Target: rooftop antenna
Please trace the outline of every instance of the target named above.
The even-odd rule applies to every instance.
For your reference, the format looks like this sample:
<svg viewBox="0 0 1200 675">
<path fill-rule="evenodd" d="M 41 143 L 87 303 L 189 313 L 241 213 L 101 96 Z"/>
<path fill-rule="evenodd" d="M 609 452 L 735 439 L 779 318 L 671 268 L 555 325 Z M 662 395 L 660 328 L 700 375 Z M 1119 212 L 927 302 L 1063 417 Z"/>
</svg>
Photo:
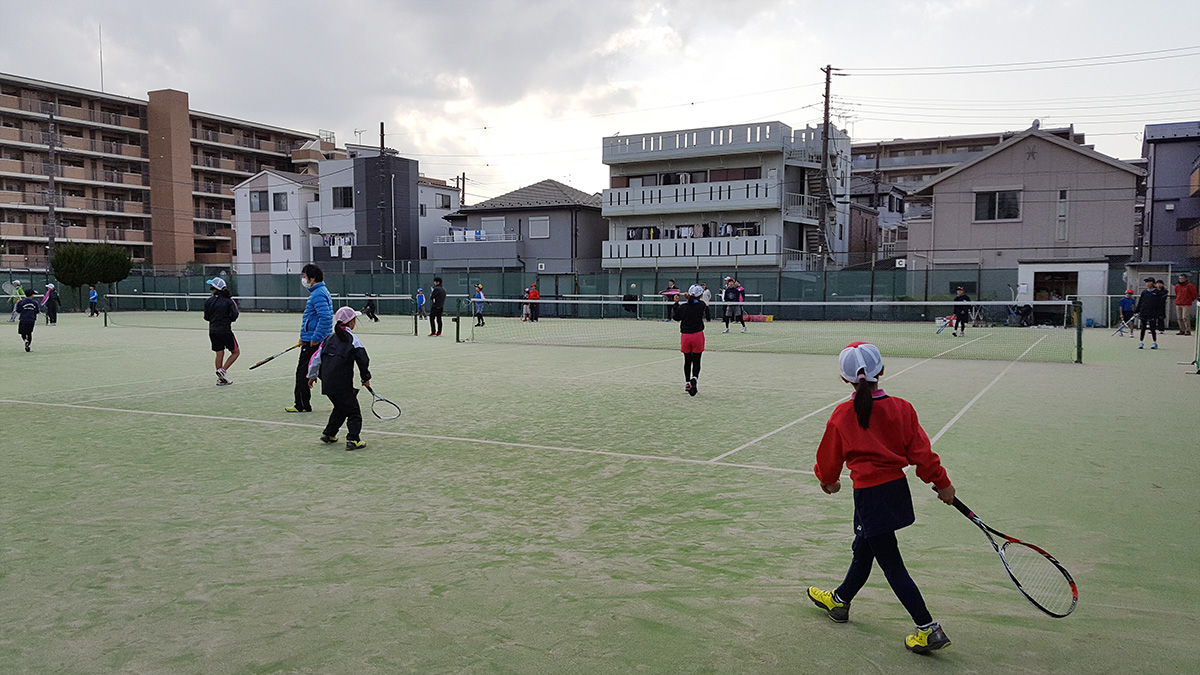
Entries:
<svg viewBox="0 0 1200 675">
<path fill-rule="evenodd" d="M 102 38 L 102 24 L 98 24 L 99 48 L 100 81 L 100 89 L 102 93 L 105 90 L 104 85 L 103 57 Z"/>
<path fill-rule="evenodd" d="M 361 136 L 367 129 L 359 129 L 355 128 L 353 132 L 356 136 L 356 144 L 361 145 Z"/>
</svg>

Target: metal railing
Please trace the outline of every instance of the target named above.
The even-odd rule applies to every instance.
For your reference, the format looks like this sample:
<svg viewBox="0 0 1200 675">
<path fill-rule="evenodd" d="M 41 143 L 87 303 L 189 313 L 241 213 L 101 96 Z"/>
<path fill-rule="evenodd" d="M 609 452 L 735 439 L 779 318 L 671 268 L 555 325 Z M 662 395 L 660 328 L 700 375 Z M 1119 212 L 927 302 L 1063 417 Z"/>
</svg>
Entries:
<svg viewBox="0 0 1200 675">
<path fill-rule="evenodd" d="M 517 241 L 519 237 L 515 234 L 507 233 L 490 233 L 479 231 L 466 231 L 450 235 L 443 235 L 435 237 L 434 243 L 464 243 L 487 242 L 498 242 Z"/>
<path fill-rule="evenodd" d="M 823 207 L 822 200 L 816 197 L 795 193 L 785 193 L 785 217 L 790 220 L 805 220 L 820 221 Z"/>
</svg>

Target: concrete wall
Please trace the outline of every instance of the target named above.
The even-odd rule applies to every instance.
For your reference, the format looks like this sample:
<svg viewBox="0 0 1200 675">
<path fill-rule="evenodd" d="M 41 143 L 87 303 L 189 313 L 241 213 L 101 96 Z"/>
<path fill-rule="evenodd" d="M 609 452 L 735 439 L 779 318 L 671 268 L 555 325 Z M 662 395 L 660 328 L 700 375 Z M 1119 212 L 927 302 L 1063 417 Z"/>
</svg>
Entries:
<svg viewBox="0 0 1200 675">
<path fill-rule="evenodd" d="M 1191 197 L 1190 177 L 1196 159 L 1200 154 L 1200 138 L 1171 141 L 1148 142 L 1148 189 L 1146 211 L 1147 226 L 1144 238 L 1146 259 L 1152 261 L 1183 261 L 1196 252 L 1187 250 L 1190 232 L 1177 230 L 1177 221 L 1181 218 L 1200 218 L 1200 197 Z"/>
</svg>

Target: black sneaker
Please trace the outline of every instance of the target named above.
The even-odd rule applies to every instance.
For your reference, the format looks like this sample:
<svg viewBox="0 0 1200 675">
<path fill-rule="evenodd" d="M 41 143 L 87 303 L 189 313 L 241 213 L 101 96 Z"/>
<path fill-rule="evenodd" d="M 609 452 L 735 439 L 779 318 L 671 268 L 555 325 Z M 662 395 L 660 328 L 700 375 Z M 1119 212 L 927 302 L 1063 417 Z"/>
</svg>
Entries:
<svg viewBox="0 0 1200 675">
<path fill-rule="evenodd" d="M 690 381 L 690 387 L 688 392 L 690 396 L 695 396 L 698 391 L 698 382 L 697 378 L 693 377 Z"/>
<path fill-rule="evenodd" d="M 935 622 L 924 628 L 916 627 L 916 634 L 905 637 L 905 648 L 915 653 L 924 654 L 949 646 L 951 642 L 939 624 Z"/>
<path fill-rule="evenodd" d="M 323 433 L 320 438 L 321 441 L 326 444 L 333 444 L 339 441 L 336 436 L 330 436 Z"/>
<path fill-rule="evenodd" d="M 351 451 L 361 449 L 366 447 L 366 442 L 359 440 L 346 440 L 346 450 Z"/>
</svg>

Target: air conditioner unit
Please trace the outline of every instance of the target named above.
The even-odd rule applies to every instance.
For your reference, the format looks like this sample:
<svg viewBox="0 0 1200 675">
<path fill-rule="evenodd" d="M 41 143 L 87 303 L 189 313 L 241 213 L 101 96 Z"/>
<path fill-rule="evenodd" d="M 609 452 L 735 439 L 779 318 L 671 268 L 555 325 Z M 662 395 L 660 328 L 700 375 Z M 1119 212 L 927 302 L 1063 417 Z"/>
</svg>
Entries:
<svg viewBox="0 0 1200 675">
<path fill-rule="evenodd" d="M 895 268 L 906 268 L 906 259 L 900 258 L 895 261 Z"/>
</svg>

